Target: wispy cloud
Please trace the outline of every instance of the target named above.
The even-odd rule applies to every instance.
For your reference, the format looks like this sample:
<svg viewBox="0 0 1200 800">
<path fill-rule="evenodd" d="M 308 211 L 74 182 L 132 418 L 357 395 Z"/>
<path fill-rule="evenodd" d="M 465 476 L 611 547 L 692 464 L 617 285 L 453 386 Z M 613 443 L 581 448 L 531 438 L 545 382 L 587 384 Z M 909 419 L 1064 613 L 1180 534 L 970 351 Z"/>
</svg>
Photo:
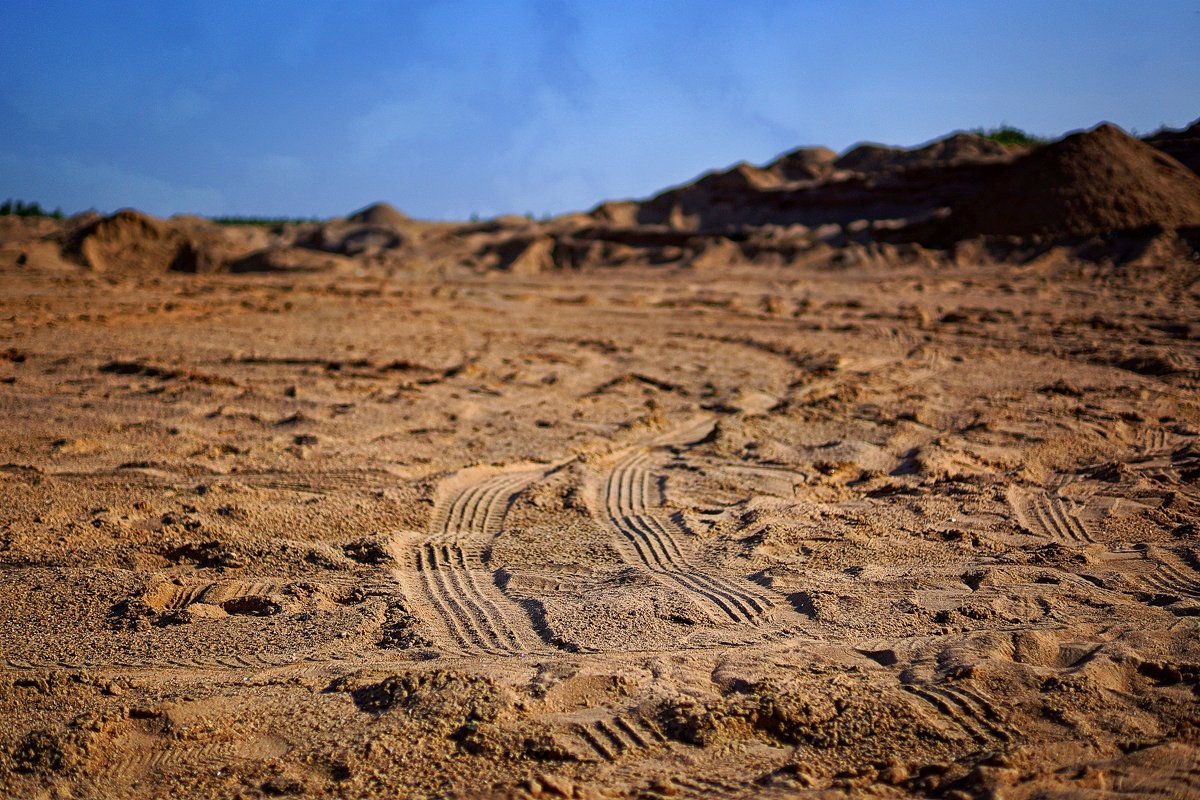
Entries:
<svg viewBox="0 0 1200 800">
<path fill-rule="evenodd" d="M 456 80 L 454 76 L 427 64 L 413 66 L 391 79 L 392 89 L 387 99 L 380 100 L 370 109 L 346 122 L 346 133 L 356 159 L 369 161 L 387 155 L 392 149 L 423 148 L 430 150 L 451 138 L 460 138 L 467 132 L 473 133 L 484 127 L 485 117 L 477 107 L 474 88 Z M 411 153 L 400 152 L 402 156 L 412 157 Z"/>
</svg>

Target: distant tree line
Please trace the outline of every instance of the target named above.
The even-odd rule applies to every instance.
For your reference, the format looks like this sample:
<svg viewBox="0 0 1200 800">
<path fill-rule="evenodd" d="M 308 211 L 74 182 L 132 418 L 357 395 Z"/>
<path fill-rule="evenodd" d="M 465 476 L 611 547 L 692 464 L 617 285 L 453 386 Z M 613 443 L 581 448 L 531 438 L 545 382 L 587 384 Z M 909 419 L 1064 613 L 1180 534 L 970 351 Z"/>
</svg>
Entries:
<svg viewBox="0 0 1200 800">
<path fill-rule="evenodd" d="M 56 219 L 62 219 L 64 215 L 59 207 L 51 211 L 45 211 L 38 202 L 26 202 L 22 200 L 15 200 L 10 198 L 0 204 L 0 216 L 39 217 L 50 217 Z"/>
</svg>

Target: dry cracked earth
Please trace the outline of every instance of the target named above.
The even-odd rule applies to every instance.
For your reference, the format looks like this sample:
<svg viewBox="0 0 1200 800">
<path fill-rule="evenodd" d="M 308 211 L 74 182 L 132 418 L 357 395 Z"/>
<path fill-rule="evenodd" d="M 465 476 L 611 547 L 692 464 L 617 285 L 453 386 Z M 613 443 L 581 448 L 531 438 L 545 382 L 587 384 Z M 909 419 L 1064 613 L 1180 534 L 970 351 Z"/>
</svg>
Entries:
<svg viewBox="0 0 1200 800">
<path fill-rule="evenodd" d="M 7 797 L 827 797 L 1182 798 L 1200 795 L 1200 438 L 1200 286 L 1159 274 L 1100 276 L 1038 265 L 865 265 L 832 268 L 624 269 L 535 276 L 465 274 L 448 278 L 193 275 L 109 276 L 81 271 L 4 268 L 0 318 L 0 786 Z"/>
</svg>

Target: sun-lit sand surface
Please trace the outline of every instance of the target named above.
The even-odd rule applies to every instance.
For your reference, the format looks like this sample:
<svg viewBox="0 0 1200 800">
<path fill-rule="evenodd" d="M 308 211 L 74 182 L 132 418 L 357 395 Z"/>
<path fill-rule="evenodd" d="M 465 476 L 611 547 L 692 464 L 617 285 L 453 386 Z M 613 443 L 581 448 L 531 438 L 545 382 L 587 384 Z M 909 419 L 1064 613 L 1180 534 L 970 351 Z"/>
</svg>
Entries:
<svg viewBox="0 0 1200 800">
<path fill-rule="evenodd" d="M 378 207 L 372 217 L 273 233 L 125 216 L 60 253 L 54 222 L 11 224 L 0 249 L 0 786 L 11 797 L 1188 797 L 1200 792 L 1200 270 L 1188 240 L 1140 233 L 1102 259 L 1086 239 L 1034 252 L 1023 244 L 966 242 L 939 251 L 811 234 L 696 239 L 694 219 L 418 224 Z"/>
</svg>

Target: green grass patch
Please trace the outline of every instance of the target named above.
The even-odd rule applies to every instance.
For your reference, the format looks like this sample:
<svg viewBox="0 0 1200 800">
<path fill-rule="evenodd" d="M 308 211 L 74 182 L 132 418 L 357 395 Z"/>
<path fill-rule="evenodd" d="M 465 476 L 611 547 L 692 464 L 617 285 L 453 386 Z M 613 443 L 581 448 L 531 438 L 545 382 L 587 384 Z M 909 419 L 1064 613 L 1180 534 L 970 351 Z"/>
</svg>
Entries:
<svg viewBox="0 0 1200 800">
<path fill-rule="evenodd" d="M 970 132 L 989 140 L 1005 146 L 1032 146 L 1048 143 L 1048 139 L 1036 136 L 1013 126 L 1004 125 L 988 129 L 980 128 L 974 129 Z"/>
</svg>

